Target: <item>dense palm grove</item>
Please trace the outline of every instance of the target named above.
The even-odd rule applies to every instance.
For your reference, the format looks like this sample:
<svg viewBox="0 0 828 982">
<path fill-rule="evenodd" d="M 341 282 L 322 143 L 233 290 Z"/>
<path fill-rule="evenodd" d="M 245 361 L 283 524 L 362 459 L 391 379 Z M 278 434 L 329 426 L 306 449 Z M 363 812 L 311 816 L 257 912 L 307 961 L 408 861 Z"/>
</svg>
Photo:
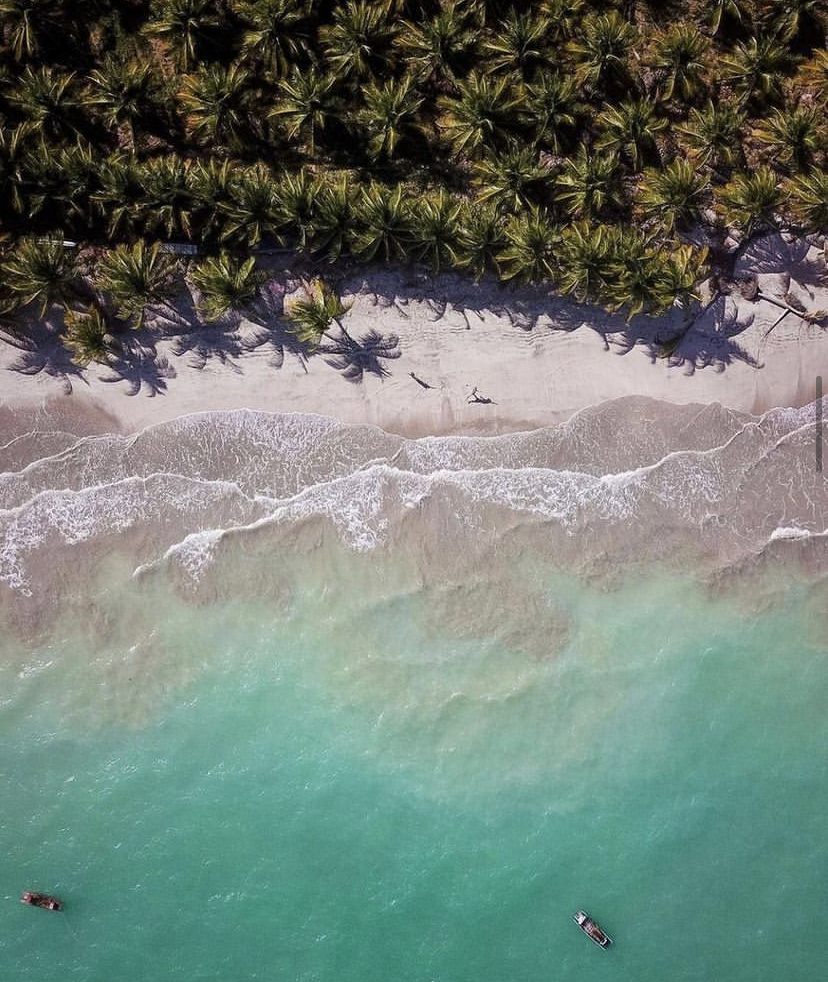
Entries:
<svg viewBox="0 0 828 982">
<path fill-rule="evenodd" d="M 417 262 L 435 271 L 450 268 L 551 285 L 558 292 L 630 312 L 657 312 L 690 299 L 707 257 L 684 237 L 692 228 L 737 229 L 747 237 L 774 225 L 807 234 L 828 227 L 826 0 L 693 0 L 689 3 L 583 0 L 517 4 L 471 0 L 350 0 L 0 0 L 3 43 L 0 94 L 0 219 L 4 236 L 0 299 L 8 312 L 29 304 L 66 306 L 66 332 L 87 355 L 112 324 L 140 326 L 145 308 L 171 297 L 182 274 L 194 286 L 207 319 L 252 302 L 262 277 L 251 253 L 280 244 L 318 261 Z M 185 261 L 158 246 L 160 242 L 194 243 L 200 258 Z"/>
</svg>

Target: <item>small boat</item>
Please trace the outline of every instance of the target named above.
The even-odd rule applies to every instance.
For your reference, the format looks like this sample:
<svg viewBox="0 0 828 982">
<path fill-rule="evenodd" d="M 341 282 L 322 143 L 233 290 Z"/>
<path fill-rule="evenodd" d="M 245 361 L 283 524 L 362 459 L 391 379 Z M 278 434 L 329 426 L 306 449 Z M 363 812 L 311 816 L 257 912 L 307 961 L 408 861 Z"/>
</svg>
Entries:
<svg viewBox="0 0 828 982">
<path fill-rule="evenodd" d="M 612 940 L 600 926 L 583 910 L 579 910 L 572 916 L 575 923 L 599 946 L 603 948 L 607 948 L 612 944 Z"/>
<path fill-rule="evenodd" d="M 63 902 L 57 898 L 43 893 L 26 891 L 21 895 L 21 902 L 32 906 L 55 911 L 60 911 L 63 907 Z"/>
</svg>

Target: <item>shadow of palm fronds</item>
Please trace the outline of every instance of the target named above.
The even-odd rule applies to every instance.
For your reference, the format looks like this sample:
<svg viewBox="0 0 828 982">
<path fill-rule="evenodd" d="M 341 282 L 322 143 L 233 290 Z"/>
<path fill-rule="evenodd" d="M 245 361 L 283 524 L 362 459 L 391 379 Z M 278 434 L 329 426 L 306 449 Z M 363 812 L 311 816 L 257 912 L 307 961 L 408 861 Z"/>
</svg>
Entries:
<svg viewBox="0 0 828 982">
<path fill-rule="evenodd" d="M 175 368 L 169 364 L 166 358 L 158 354 L 155 343 L 150 339 L 145 338 L 128 338 L 122 341 L 119 355 L 111 359 L 108 366 L 112 374 L 99 376 L 102 382 L 111 383 L 126 382 L 128 386 L 127 395 L 134 396 L 144 391 L 150 398 L 167 391 L 167 380 L 176 377 Z"/>
<path fill-rule="evenodd" d="M 324 356 L 326 363 L 342 373 L 344 378 L 351 382 L 357 383 L 362 382 L 366 372 L 382 378 L 390 377 L 390 372 L 383 363 L 383 360 L 400 358 L 402 354 L 399 345 L 399 337 L 394 334 L 382 335 L 373 329 L 357 340 L 343 331 L 340 337 L 327 339 L 319 345 L 318 352 Z"/>
<path fill-rule="evenodd" d="M 20 352 L 19 357 L 8 366 L 9 370 L 26 375 L 43 374 L 60 381 L 64 395 L 72 394 L 74 381 L 83 381 L 83 369 L 72 361 L 71 354 L 62 343 L 60 331 L 45 321 L 33 318 L 24 325 L 16 323 L 7 327 L 0 335 L 0 339 Z"/>
</svg>

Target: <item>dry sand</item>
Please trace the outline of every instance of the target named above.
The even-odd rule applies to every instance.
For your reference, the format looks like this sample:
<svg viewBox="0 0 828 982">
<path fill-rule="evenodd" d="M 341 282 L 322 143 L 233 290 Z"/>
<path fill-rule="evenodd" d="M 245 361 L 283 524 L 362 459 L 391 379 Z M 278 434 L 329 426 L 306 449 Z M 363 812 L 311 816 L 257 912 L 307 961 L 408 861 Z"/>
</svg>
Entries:
<svg viewBox="0 0 828 982">
<path fill-rule="evenodd" d="M 676 403 L 717 403 L 754 414 L 775 406 L 799 406 L 814 400 L 816 376 L 828 377 L 828 330 L 790 313 L 768 334 L 783 310 L 764 299 L 750 300 L 735 292 L 717 301 L 697 322 L 670 359 L 656 358 L 659 341 L 673 335 L 682 318 L 636 318 L 631 325 L 596 308 L 577 305 L 528 287 L 517 290 L 489 282 L 478 284 L 452 276 L 432 277 L 409 271 L 356 273 L 336 286 L 352 307 L 341 323 L 359 346 L 344 361 L 329 353 L 304 358 L 278 326 L 283 294 L 297 286 L 296 274 L 276 268 L 263 307 L 253 319 L 232 319 L 214 328 L 199 324 L 190 306 L 182 305 L 179 324 L 156 317 L 156 341 L 132 335 L 130 356 L 114 367 L 95 365 L 76 371 L 43 324 L 35 350 L 22 350 L 0 342 L 0 417 L 14 411 L 31 419 L 32 411 L 71 415 L 75 432 L 117 428 L 126 433 L 185 414 L 206 410 L 246 408 L 276 412 L 318 413 L 351 423 L 369 423 L 406 436 L 452 433 L 493 433 L 535 428 L 561 421 L 585 406 L 636 393 Z M 741 259 L 742 270 L 756 273 L 761 294 L 811 310 L 828 309 L 824 256 L 815 244 L 788 242 L 774 235 Z M 373 330 L 388 344 L 390 357 L 372 358 L 362 340 Z M 431 387 L 420 386 L 411 373 Z"/>
</svg>

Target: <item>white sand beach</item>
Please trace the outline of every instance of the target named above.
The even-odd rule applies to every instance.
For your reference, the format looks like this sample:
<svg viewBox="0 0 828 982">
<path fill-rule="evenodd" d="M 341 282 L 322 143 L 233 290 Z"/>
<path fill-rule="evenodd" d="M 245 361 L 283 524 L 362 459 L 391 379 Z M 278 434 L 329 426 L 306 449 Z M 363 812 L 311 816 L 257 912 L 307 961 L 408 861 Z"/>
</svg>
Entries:
<svg viewBox="0 0 828 982">
<path fill-rule="evenodd" d="M 717 300 L 695 324 L 669 358 L 657 357 L 661 341 L 675 335 L 682 318 L 637 318 L 628 326 L 622 317 L 549 296 L 546 291 L 412 272 L 371 271 L 354 274 L 336 286 L 351 308 L 341 322 L 357 345 L 339 359 L 330 353 L 305 357 L 277 324 L 283 295 L 301 284 L 295 273 L 274 267 L 263 313 L 209 327 L 199 323 L 190 310 L 179 324 L 156 320 L 156 331 L 130 337 L 131 354 L 115 367 L 93 364 L 79 371 L 57 347 L 44 342 L 27 350 L 0 343 L 0 407 L 7 411 L 67 413 L 91 430 L 102 428 L 131 432 L 192 412 L 241 408 L 326 415 L 347 423 L 368 423 L 405 436 L 454 433 L 497 433 L 531 429 L 559 422 L 586 406 L 634 393 L 676 403 L 715 403 L 754 415 L 775 406 L 801 406 L 815 399 L 815 377 L 828 375 L 828 329 L 789 312 L 778 324 L 785 303 L 811 311 L 828 309 L 824 254 L 815 244 L 786 242 L 779 236 L 760 241 L 740 263 L 756 276 L 759 299 L 747 299 L 735 290 Z M 372 330 L 386 343 L 388 357 L 375 358 L 362 342 Z"/>
</svg>

